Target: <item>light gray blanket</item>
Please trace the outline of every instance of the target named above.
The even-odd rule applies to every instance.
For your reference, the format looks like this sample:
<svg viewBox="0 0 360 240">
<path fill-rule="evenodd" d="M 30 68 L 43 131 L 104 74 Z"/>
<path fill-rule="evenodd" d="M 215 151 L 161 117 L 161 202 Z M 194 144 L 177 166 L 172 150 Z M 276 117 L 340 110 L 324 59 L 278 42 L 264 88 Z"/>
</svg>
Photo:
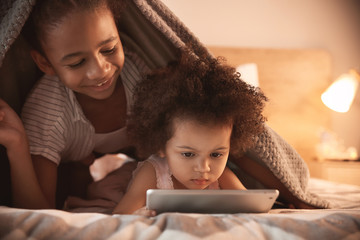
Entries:
<svg viewBox="0 0 360 240">
<path fill-rule="evenodd" d="M 309 187 L 318 194 L 331 200 L 337 204 L 336 209 L 307 210 L 303 209 L 273 209 L 269 213 L 255 214 L 248 213 L 220 214 L 164 213 L 152 218 L 133 215 L 109 215 L 97 213 L 72 213 L 56 210 L 29 210 L 4 207 L 0 207 L 0 239 L 8 240 L 17 239 L 110 239 L 203 239 L 248 239 L 260 240 L 279 239 L 329 239 L 333 240 L 344 239 L 360 239 L 360 186 L 345 185 L 316 179 L 310 179 Z M 348 209 L 339 209 L 344 207 Z"/>
<path fill-rule="evenodd" d="M 158 66 L 162 66 L 175 57 L 174 49 L 183 47 L 189 43 L 193 46 L 199 46 L 206 50 L 202 44 L 176 16 L 159 0 L 130 0 L 128 8 L 122 19 L 122 24 L 121 28 L 124 33 L 122 39 L 127 45 L 131 45 L 146 62 L 150 66 L 154 67 Z M 256 146 L 248 151 L 247 156 L 261 165 L 270 169 L 274 176 L 279 179 L 292 194 L 305 203 L 322 208 L 327 208 L 331 206 L 329 202 L 314 195 L 307 189 L 309 177 L 309 172 L 306 164 L 299 154 L 280 136 L 266 125 L 266 130 L 258 139 Z M 16 48 L 15 41 L 18 37 L 24 24 L 30 13 L 35 0 L 2 0 L 0 8 L 0 40 L 1 44 L 0 53 L 0 66 L 7 58 L 11 58 L 11 54 L 18 54 L 17 51 L 13 51 L 9 56 L 5 54 L 12 48 Z M 6 80 L 0 78 L 0 87 L 2 82 Z M 10 77 L 19 78 L 17 74 Z M 22 79 L 15 79 L 21 83 Z M 7 77 L 6 81 L 11 81 Z"/>
</svg>

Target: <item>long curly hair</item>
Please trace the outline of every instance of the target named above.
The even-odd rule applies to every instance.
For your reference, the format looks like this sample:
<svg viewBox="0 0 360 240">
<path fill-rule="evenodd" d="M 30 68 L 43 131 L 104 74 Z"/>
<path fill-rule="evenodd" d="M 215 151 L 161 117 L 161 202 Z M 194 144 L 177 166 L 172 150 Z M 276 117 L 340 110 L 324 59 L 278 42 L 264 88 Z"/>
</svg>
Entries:
<svg viewBox="0 0 360 240">
<path fill-rule="evenodd" d="M 266 119 L 262 113 L 267 99 L 260 89 L 252 86 L 241 80 L 240 75 L 234 68 L 226 65 L 224 58 L 202 57 L 193 56 L 189 51 L 184 51 L 181 55 L 180 60 L 166 67 L 155 70 L 136 86 L 134 94 L 134 102 L 131 114 L 129 118 L 128 131 L 129 140 L 136 146 L 139 156 L 144 158 L 165 148 L 166 143 L 173 135 L 173 118 L 197 120 L 200 124 L 229 124 L 233 125 L 230 143 L 230 154 L 241 154 L 248 148 L 254 144 L 255 136 L 263 131 Z"/>
</svg>

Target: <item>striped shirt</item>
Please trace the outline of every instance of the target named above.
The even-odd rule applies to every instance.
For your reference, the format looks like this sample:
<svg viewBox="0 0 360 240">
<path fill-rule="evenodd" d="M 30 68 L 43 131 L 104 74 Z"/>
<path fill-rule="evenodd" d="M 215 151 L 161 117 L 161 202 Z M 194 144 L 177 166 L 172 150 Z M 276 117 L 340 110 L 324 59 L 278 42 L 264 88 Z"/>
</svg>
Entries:
<svg viewBox="0 0 360 240">
<path fill-rule="evenodd" d="M 62 161 L 79 161 L 90 155 L 94 149 L 95 145 L 95 129 L 85 116 L 79 104 L 73 91 L 67 87 L 55 76 L 44 75 L 37 83 L 32 90 L 25 103 L 22 112 L 22 119 L 29 139 L 30 153 L 34 155 L 40 155 L 52 161 L 58 165 Z M 120 74 L 125 90 L 128 112 L 133 101 L 133 91 L 134 87 L 148 68 L 145 64 L 135 53 L 125 51 L 125 60 L 123 68 Z M 126 143 L 118 143 L 121 145 L 126 145 Z"/>
</svg>

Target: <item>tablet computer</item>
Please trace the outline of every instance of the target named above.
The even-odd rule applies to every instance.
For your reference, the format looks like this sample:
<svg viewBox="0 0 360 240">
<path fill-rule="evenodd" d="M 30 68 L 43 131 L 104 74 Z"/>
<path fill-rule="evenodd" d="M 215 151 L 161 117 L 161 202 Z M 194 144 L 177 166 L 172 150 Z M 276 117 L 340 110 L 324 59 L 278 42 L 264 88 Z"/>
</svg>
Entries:
<svg viewBox="0 0 360 240">
<path fill-rule="evenodd" d="M 165 212 L 205 213 L 267 213 L 272 207 L 279 194 L 279 191 L 275 189 L 251 190 L 174 190 L 150 189 L 147 191 L 146 208 L 157 211 L 157 214 Z"/>
</svg>

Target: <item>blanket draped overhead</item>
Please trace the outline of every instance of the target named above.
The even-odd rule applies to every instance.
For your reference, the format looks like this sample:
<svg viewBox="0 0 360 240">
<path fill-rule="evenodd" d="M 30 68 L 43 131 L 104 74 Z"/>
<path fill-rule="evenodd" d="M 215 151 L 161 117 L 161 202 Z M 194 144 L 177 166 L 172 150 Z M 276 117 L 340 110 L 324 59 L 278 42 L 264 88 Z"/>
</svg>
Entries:
<svg viewBox="0 0 360 240">
<path fill-rule="evenodd" d="M 176 56 L 175 52 L 176 48 L 182 48 L 186 45 L 197 46 L 193 49 L 201 49 L 209 54 L 206 48 L 190 30 L 159 0 L 130 0 L 128 6 L 121 19 L 119 28 L 123 44 L 129 46 L 141 56 L 149 66 L 153 68 L 165 65 Z M 37 78 L 39 73 L 26 52 L 28 46 L 21 38 L 21 30 L 29 15 L 36 0 L 2 0 L 0 8 L 0 96 L 19 112 L 27 93 Z M 309 192 L 307 188 L 309 177 L 309 172 L 306 164 L 299 154 L 280 136 L 267 125 L 264 133 L 258 136 L 256 146 L 246 153 L 247 157 L 258 164 L 269 169 L 276 178 L 297 198 L 301 201 L 314 206 L 322 208 L 330 208 L 330 203 Z M 267 185 L 259 179 L 254 179 L 264 186 Z M 194 55 L 198 53 L 194 50 Z"/>
</svg>

